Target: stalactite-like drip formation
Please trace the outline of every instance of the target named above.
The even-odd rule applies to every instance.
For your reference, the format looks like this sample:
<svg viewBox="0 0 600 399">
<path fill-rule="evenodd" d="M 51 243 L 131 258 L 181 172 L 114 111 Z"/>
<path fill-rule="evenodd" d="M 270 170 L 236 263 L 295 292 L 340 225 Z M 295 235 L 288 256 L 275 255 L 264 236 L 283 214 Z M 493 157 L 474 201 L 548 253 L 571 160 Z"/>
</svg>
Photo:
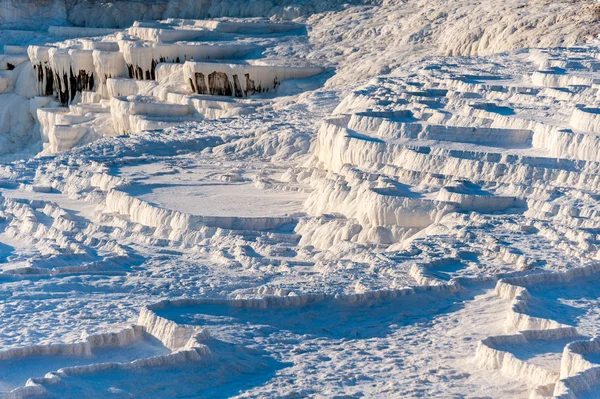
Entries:
<svg viewBox="0 0 600 399">
<path fill-rule="evenodd" d="M 324 68 L 314 67 L 301 67 L 269 66 L 242 64 L 230 64 L 186 62 L 184 69 L 185 74 L 193 92 L 197 94 L 206 94 L 224 96 L 231 96 L 241 98 L 256 94 L 271 92 L 277 89 L 284 79 L 297 79 L 309 77 L 323 72 Z"/>
<path fill-rule="evenodd" d="M 257 46 L 244 44 L 223 44 L 177 43 L 173 44 L 157 43 L 151 43 L 127 40 L 119 40 L 119 46 L 127 66 L 128 73 L 130 78 L 144 80 L 156 80 L 156 68 L 159 63 L 179 63 L 194 60 L 223 59 L 235 59 L 242 58 L 251 52 L 257 49 Z"/>
<path fill-rule="evenodd" d="M 37 91 L 39 96 L 50 96 L 55 95 L 61 104 L 66 105 L 70 103 L 74 100 L 78 93 L 95 90 L 97 81 L 92 53 L 90 50 L 68 49 L 62 49 L 39 46 L 30 46 L 28 49 L 28 54 L 33 66 L 34 74 L 37 81 Z"/>
<path fill-rule="evenodd" d="M 30 46 L 28 49 L 28 54 L 29 58 L 32 63 L 35 77 L 37 81 L 37 87 L 38 95 L 43 96 L 51 96 L 54 92 L 54 74 L 50 66 L 48 52 L 50 48 L 42 46 Z"/>
<path fill-rule="evenodd" d="M 74 100 L 78 93 L 85 91 L 92 91 L 95 87 L 94 67 L 92 51 L 88 50 L 70 49 L 50 49 L 48 52 L 50 64 L 52 68 L 54 76 L 54 82 L 55 89 L 59 102 L 64 105 L 70 104 Z"/>
</svg>

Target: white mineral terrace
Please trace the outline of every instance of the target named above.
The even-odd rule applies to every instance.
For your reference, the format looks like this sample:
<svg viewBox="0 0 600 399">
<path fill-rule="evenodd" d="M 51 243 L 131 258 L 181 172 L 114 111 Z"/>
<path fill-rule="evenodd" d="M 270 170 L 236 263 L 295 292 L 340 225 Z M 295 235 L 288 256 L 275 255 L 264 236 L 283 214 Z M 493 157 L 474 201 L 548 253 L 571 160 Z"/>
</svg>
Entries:
<svg viewBox="0 0 600 399">
<path fill-rule="evenodd" d="M 329 1 L 307 0 L 146 0 L 32 1 L 0 0 L 0 398 L 342 398 L 433 398 L 600 399 L 600 38 L 600 5 L 592 1 L 493 0 Z"/>
<path fill-rule="evenodd" d="M 128 30 L 96 39 L 78 39 L 42 46 L 29 46 L 27 53 L 32 67 L 23 68 L 18 80 L 32 80 L 36 82 L 35 96 L 50 99 L 39 104 L 54 107 L 52 97 L 66 108 L 32 109 L 32 116 L 39 124 L 40 134 L 47 153 L 60 152 L 102 137 L 138 133 L 205 119 L 229 118 L 252 113 L 254 107 L 260 103 L 232 101 L 224 97 L 240 98 L 265 93 L 275 94 L 284 80 L 303 79 L 326 72 L 327 68 L 274 65 L 268 60 L 239 61 L 235 64 L 230 63 L 232 59 L 241 59 L 253 53 L 262 51 L 264 47 L 250 43 L 242 43 L 239 36 L 222 36 L 232 34 L 302 34 L 301 25 L 285 23 L 168 20 L 155 23 L 136 23 Z M 0 58 L 6 69 L 12 69 L 27 60 L 26 56 L 6 54 Z M 8 88 L 9 82 L 0 78 L 0 91 Z M 191 30 L 202 33 L 197 36 L 185 35 Z M 225 60 L 217 62 L 196 62 L 202 60 Z M 184 41 L 183 40 L 207 40 L 213 42 Z M 20 51 L 8 47 L 8 53 Z"/>
</svg>

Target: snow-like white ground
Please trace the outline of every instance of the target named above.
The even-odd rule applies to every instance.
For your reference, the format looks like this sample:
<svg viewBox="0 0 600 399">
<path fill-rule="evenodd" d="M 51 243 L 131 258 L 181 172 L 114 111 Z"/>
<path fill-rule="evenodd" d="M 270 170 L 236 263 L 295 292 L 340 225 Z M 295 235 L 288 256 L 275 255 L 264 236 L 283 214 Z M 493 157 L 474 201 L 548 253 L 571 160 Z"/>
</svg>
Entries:
<svg viewBox="0 0 600 399">
<path fill-rule="evenodd" d="M 227 166 L 204 163 L 192 155 L 171 157 L 162 161 L 145 164 L 124 165 L 118 168 L 118 175 L 136 183 L 126 190 L 129 194 L 164 208 L 178 210 L 186 213 L 207 216 L 236 217 L 253 217 L 284 216 L 303 213 L 303 204 L 308 196 L 300 187 L 281 182 L 285 169 L 271 171 L 268 164 L 258 164 L 251 167 L 242 162 L 237 163 L 233 162 L 227 171 Z M 269 187 L 257 186 L 257 182 L 268 179 Z"/>
<path fill-rule="evenodd" d="M 599 6 L 593 2 L 525 1 L 385 1 L 378 4 L 307 1 L 189 2 L 76 2 L 59 0 L 40 2 L 0 0 L 0 239 L 0 398 L 252 397 L 597 398 L 600 391 L 599 247 L 600 243 L 600 42 L 595 39 Z"/>
</svg>

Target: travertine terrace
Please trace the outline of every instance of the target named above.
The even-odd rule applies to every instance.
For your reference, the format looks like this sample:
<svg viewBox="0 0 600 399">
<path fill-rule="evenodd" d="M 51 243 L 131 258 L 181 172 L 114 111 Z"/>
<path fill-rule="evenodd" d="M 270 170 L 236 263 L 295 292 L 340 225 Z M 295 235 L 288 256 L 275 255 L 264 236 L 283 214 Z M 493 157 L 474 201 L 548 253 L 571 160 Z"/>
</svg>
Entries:
<svg viewBox="0 0 600 399">
<path fill-rule="evenodd" d="M 0 15 L 0 398 L 202 397 L 600 398 L 600 205 L 600 46 L 596 2 L 519 1 L 479 2 L 437 0 L 329 2 L 312 0 L 222 1 L 28 1 L 1 0 Z"/>
</svg>

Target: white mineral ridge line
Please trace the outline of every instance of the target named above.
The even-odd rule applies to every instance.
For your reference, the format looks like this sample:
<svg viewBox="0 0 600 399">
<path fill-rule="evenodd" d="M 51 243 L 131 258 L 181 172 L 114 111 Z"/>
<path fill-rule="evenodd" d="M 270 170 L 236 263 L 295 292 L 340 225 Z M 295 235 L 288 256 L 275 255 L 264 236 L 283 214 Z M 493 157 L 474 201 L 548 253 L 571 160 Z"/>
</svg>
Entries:
<svg viewBox="0 0 600 399">
<path fill-rule="evenodd" d="M 550 320 L 527 316 L 527 304 L 532 298 L 525 286 L 542 284 L 550 282 L 569 282 L 574 278 L 596 274 L 600 269 L 599 263 L 592 263 L 582 267 L 556 273 L 540 273 L 500 280 L 496 287 L 496 295 L 506 300 L 511 300 L 512 304 L 507 316 L 508 327 L 521 333 L 514 335 L 488 337 L 479 343 L 476 355 L 477 362 L 481 367 L 500 370 L 504 374 L 540 387 L 545 386 L 554 386 L 554 396 L 564 398 L 572 398 L 577 391 L 581 392 L 589 390 L 592 386 L 600 384 L 600 365 L 595 365 L 585 360 L 580 354 L 600 351 L 597 338 L 590 341 L 577 341 L 567 345 L 564 349 L 559 372 L 553 372 L 517 358 L 511 353 L 495 349 L 493 346 L 519 343 L 526 344 L 529 339 L 559 339 L 578 336 L 576 329 Z M 537 391 L 531 393 L 534 397 Z"/>
</svg>

